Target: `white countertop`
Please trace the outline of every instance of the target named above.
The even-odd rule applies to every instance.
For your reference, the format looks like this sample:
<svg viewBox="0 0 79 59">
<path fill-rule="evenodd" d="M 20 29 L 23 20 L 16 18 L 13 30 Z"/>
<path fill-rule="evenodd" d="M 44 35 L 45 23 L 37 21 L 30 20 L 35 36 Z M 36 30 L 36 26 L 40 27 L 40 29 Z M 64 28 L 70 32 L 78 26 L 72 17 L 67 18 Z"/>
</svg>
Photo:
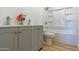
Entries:
<svg viewBox="0 0 79 59">
<path fill-rule="evenodd" d="M 31 26 L 44 26 L 42 25 L 1 25 L 0 27 L 20 27 Z"/>
</svg>

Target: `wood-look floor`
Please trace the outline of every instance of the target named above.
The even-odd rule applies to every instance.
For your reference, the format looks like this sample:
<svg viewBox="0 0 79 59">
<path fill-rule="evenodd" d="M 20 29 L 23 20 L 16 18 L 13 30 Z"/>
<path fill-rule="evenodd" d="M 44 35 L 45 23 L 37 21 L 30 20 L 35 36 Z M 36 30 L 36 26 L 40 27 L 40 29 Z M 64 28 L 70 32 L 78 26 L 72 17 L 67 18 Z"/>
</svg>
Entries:
<svg viewBox="0 0 79 59">
<path fill-rule="evenodd" d="M 56 43 L 54 43 L 50 46 L 49 46 L 46 44 L 45 43 L 44 41 L 43 48 L 41 51 L 78 51 L 78 48 L 73 46 L 66 45 L 59 43 L 54 42 Z"/>
</svg>

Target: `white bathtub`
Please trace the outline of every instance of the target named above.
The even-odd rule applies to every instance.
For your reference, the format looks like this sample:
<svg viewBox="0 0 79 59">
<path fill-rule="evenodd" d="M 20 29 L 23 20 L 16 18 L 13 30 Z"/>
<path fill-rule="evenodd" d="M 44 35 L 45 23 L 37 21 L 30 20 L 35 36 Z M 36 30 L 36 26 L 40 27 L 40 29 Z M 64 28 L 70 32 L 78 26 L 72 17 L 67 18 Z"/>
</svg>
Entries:
<svg viewBox="0 0 79 59">
<path fill-rule="evenodd" d="M 60 33 L 56 33 L 55 37 L 55 41 L 56 41 L 66 44 L 70 45 L 77 46 L 77 39 L 76 34 L 68 34 Z"/>
</svg>

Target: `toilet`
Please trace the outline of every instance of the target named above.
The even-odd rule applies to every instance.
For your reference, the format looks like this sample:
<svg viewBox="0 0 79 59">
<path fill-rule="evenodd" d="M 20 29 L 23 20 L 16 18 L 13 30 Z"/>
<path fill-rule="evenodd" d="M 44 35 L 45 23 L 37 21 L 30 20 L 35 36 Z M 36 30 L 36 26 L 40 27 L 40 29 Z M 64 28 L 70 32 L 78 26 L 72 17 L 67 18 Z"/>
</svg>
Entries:
<svg viewBox="0 0 79 59">
<path fill-rule="evenodd" d="M 53 42 L 55 37 L 55 33 L 44 33 L 44 41 L 46 45 L 51 46 L 52 46 L 54 42 Z"/>
</svg>

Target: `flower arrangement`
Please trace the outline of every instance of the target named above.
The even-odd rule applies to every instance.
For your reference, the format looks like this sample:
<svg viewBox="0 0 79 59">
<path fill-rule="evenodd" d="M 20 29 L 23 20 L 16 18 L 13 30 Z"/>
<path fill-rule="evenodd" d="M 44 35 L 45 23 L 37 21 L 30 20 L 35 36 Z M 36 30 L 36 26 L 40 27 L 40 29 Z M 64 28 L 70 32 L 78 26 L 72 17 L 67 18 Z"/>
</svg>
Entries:
<svg viewBox="0 0 79 59">
<path fill-rule="evenodd" d="M 18 14 L 20 15 L 16 16 L 16 20 L 19 21 L 20 24 L 23 24 L 23 22 L 26 18 L 26 15 L 22 14 Z"/>
</svg>

